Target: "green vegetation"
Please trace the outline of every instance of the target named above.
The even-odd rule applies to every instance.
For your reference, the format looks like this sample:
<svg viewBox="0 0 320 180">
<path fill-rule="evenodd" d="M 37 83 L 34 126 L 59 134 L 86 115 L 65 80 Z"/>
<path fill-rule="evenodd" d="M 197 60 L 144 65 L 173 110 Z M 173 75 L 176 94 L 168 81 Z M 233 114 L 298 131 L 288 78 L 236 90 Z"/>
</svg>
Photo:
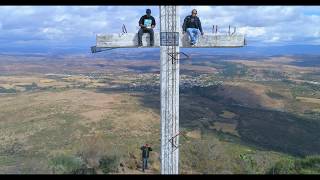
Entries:
<svg viewBox="0 0 320 180">
<path fill-rule="evenodd" d="M 244 163 L 245 165 L 245 170 L 249 173 L 255 173 L 256 171 L 257 163 L 255 161 L 254 157 L 253 157 L 249 154 L 240 154 L 239 157 Z"/>
<path fill-rule="evenodd" d="M 219 75 L 223 77 L 224 78 L 229 78 L 242 77 L 246 75 L 248 71 L 248 67 L 245 66 L 245 65 L 238 63 L 231 62 L 225 61 L 214 61 L 210 62 L 197 62 L 193 63 L 193 65 L 206 66 L 214 67 L 220 71 Z"/>
<path fill-rule="evenodd" d="M 320 77 L 320 72 L 312 72 L 314 73 L 309 73 L 303 74 L 301 78 L 300 77 L 301 80 L 314 81 L 319 81 Z"/>
<path fill-rule="evenodd" d="M 62 174 L 71 174 L 77 171 L 85 166 L 85 164 L 81 158 L 79 157 L 70 156 L 66 155 L 59 155 L 55 157 L 54 157 L 49 161 L 49 165 L 51 168 L 53 173 Z"/>
<path fill-rule="evenodd" d="M 240 122 L 237 128 L 243 140 L 247 141 L 266 148 L 287 153 L 294 155 L 305 155 L 312 154 L 316 153 L 320 151 L 320 142 L 316 139 L 320 134 L 319 130 L 320 126 L 320 122 L 312 119 L 308 119 L 303 117 L 294 115 L 289 113 L 266 110 L 238 107 L 235 106 L 232 111 L 239 115 L 239 120 Z"/>
<path fill-rule="evenodd" d="M 106 155 L 102 157 L 99 161 L 99 167 L 102 171 L 104 173 L 114 173 L 118 172 L 118 168 L 117 170 L 119 163 L 119 157 L 115 155 L 109 156 Z"/>
<path fill-rule="evenodd" d="M 299 96 L 308 97 L 316 97 L 320 98 L 320 85 L 316 85 L 308 83 L 303 83 L 301 84 L 295 84 L 291 86 L 290 86 L 292 93 L 293 97 L 295 97 L 295 98 Z"/>
<path fill-rule="evenodd" d="M 304 158 L 290 158 L 282 159 L 275 164 L 268 172 L 270 174 L 319 174 L 320 172 L 320 156 L 308 156 Z"/>
<path fill-rule="evenodd" d="M 222 75 L 225 77 L 233 77 L 231 78 L 245 76 L 247 72 L 247 70 L 246 66 L 242 65 L 243 64 L 239 64 L 226 62 L 224 64 L 223 62 L 224 68 L 222 70 Z"/>
<path fill-rule="evenodd" d="M 282 71 L 278 70 L 268 69 L 264 69 L 262 72 L 264 77 L 266 78 L 281 79 L 287 79 L 287 77 Z"/>
<path fill-rule="evenodd" d="M 49 160 L 49 166 L 53 173 L 60 174 L 96 174 L 97 171 L 102 170 L 102 172 L 107 174 L 112 173 L 116 173 L 118 172 L 118 168 L 120 161 L 119 157 L 116 155 L 108 156 L 110 155 L 105 155 L 100 158 L 99 162 L 99 166 L 95 167 L 89 168 L 90 164 L 88 164 L 88 159 L 83 159 L 83 156 L 77 156 L 62 154 L 58 155 L 57 155 Z"/>
<path fill-rule="evenodd" d="M 267 95 L 272 98 L 277 99 L 281 99 L 286 98 L 284 96 L 278 93 L 270 91 L 267 91 L 266 94 Z"/>
<path fill-rule="evenodd" d="M 12 88 L 7 89 L 2 87 L 0 87 L 0 93 L 16 93 L 17 92 L 16 89 Z"/>
<path fill-rule="evenodd" d="M 31 83 L 33 84 L 25 85 L 18 85 L 18 86 L 23 87 L 27 90 L 25 91 L 31 91 L 35 90 L 39 88 L 37 84 L 34 82 Z"/>
</svg>

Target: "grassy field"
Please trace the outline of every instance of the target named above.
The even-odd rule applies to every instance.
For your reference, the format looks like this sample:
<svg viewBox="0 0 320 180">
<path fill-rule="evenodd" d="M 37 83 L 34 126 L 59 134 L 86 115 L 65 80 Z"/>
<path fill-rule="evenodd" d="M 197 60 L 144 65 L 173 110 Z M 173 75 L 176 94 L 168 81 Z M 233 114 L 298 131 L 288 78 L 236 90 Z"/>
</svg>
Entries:
<svg viewBox="0 0 320 180">
<path fill-rule="evenodd" d="M 155 143 L 158 141 L 153 142 L 158 136 L 159 119 L 158 115 L 151 110 L 145 109 L 140 109 L 138 98 L 125 94 L 103 94 L 85 90 L 75 89 L 58 92 L 21 93 L 15 97 L 0 97 L 0 120 L 1 157 L 0 165 L 2 172 L 8 173 L 18 172 L 41 173 L 39 172 L 52 173 L 52 169 L 49 166 L 50 159 L 60 155 L 77 157 L 80 153 L 83 155 L 88 167 L 96 167 L 101 155 L 115 154 L 120 157 L 123 162 L 130 153 L 139 159 L 139 146 L 146 142 Z M 36 163 L 38 159 L 40 163 Z M 33 167 L 33 169 L 27 169 Z"/>
</svg>

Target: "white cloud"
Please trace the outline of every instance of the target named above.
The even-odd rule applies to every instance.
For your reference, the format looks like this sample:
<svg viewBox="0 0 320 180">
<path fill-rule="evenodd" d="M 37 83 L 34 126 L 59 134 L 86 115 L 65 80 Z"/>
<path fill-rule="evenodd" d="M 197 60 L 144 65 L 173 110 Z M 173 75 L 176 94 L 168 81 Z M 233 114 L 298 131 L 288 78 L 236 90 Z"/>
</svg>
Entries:
<svg viewBox="0 0 320 180">
<path fill-rule="evenodd" d="M 245 33 L 249 40 L 253 40 L 262 43 L 303 43 L 308 44 L 316 41 L 308 37 L 319 38 L 319 29 L 320 21 L 320 7 L 288 6 L 242 6 L 238 7 L 234 6 L 220 6 L 218 7 L 210 7 L 211 11 L 207 10 L 202 13 L 199 9 L 198 13 L 204 23 L 202 23 L 204 27 L 207 31 L 211 31 L 212 24 L 218 24 L 218 26 L 227 28 L 229 24 L 238 27 L 238 32 Z M 197 8 L 196 6 L 191 8 Z"/>
<path fill-rule="evenodd" d="M 70 44 L 75 44 L 74 41 L 82 41 L 83 44 L 91 44 L 95 39 L 95 34 L 100 33 L 120 33 L 122 24 L 125 24 L 129 32 L 136 32 L 138 29 L 138 20 L 144 14 L 146 8 L 150 8 L 157 22 L 156 30 L 159 30 L 159 6 L 37 6 L 33 7 L 27 6 L 2 6 L 0 9 L 0 37 L 2 42 L 35 42 L 59 44 L 65 43 Z M 202 22 L 203 29 L 207 32 L 212 32 L 212 25 L 218 25 L 220 31 L 225 31 L 228 25 L 237 26 L 237 32 L 244 33 L 250 42 L 265 44 L 286 43 L 300 43 L 311 44 L 319 43 L 320 33 L 320 7 L 307 6 L 181 6 L 180 11 L 181 23 L 185 16 L 190 14 L 193 8 L 198 9 L 198 14 Z"/>
<path fill-rule="evenodd" d="M 272 38 L 265 41 L 266 42 L 278 42 L 280 39 L 281 38 L 277 36 L 273 36 Z"/>
<path fill-rule="evenodd" d="M 267 32 L 266 31 L 264 27 L 253 27 L 245 26 L 247 27 L 242 27 L 238 28 L 237 32 L 241 34 L 246 34 L 248 38 L 253 37 L 253 38 L 260 37 L 266 35 Z"/>
</svg>

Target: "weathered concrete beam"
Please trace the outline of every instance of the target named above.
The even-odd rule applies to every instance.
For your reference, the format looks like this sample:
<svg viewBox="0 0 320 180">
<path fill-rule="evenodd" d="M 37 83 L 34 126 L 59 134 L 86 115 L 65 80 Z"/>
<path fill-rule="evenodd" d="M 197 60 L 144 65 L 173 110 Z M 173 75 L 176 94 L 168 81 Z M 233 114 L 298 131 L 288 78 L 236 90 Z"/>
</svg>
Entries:
<svg viewBox="0 0 320 180">
<path fill-rule="evenodd" d="M 204 34 L 203 36 L 199 35 L 198 41 L 196 45 L 192 46 L 190 44 L 189 38 L 187 34 L 184 34 L 182 37 L 181 41 L 182 45 L 181 47 L 188 48 L 206 48 L 225 47 L 241 47 L 245 46 L 245 40 L 244 35 L 217 35 L 210 33 L 212 34 Z"/>
<path fill-rule="evenodd" d="M 189 42 L 189 38 L 187 34 L 181 35 L 179 45 L 184 48 L 204 48 L 227 47 L 241 47 L 245 45 L 245 39 L 244 35 L 234 34 L 236 35 L 217 35 L 210 33 L 202 35 L 200 35 L 197 43 L 195 46 L 191 46 Z M 136 48 L 138 45 L 138 40 L 137 33 L 127 33 L 122 35 L 114 33 L 115 34 L 98 34 L 96 37 L 96 47 L 101 48 Z M 149 38 L 149 34 L 145 33 L 142 37 L 143 47 L 149 47 L 150 43 Z M 160 33 L 156 32 L 154 36 L 155 48 L 160 47 Z"/>
</svg>

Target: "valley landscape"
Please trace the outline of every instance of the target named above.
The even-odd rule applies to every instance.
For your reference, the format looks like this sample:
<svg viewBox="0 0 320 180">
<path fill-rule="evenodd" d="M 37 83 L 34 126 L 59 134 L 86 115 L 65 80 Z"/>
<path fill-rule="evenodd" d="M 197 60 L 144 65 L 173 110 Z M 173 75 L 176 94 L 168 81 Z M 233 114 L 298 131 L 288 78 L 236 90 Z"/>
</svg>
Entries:
<svg viewBox="0 0 320 180">
<path fill-rule="evenodd" d="M 41 55 L 22 55 L 0 54 L 0 173 L 43 173 L 102 174 L 106 173 L 141 174 L 140 146 L 148 142 L 153 148 L 150 159 L 150 169 L 144 173 L 160 174 L 160 81 L 159 58 L 144 56 L 140 59 L 123 56 L 110 56 L 107 52 L 102 55 L 66 55 L 57 57 Z M 283 174 L 320 173 L 320 75 L 320 55 L 283 55 L 263 56 L 253 55 L 249 58 L 239 54 L 235 55 L 205 56 L 192 54 L 190 59 L 181 60 L 180 81 L 180 174 L 268 174 L 279 173 Z"/>
</svg>

